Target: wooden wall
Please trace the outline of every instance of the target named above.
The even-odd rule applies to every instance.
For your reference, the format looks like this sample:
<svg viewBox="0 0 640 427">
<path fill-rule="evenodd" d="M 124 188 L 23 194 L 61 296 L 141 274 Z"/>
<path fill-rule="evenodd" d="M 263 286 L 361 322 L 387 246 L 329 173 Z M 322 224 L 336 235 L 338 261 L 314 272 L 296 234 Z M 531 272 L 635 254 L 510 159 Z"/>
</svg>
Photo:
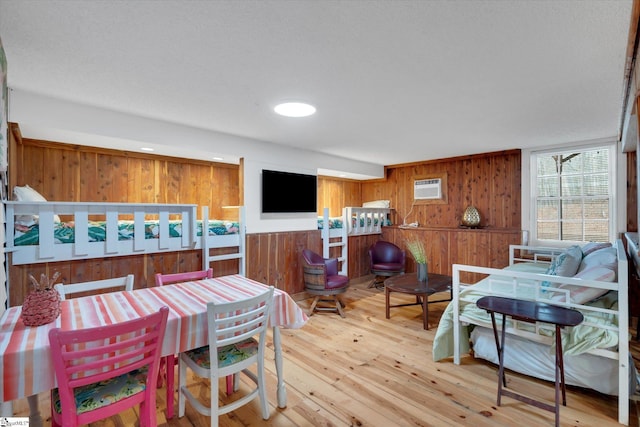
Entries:
<svg viewBox="0 0 640 427">
<path fill-rule="evenodd" d="M 221 163 L 167 157 L 135 152 L 112 150 L 20 138 L 18 126 L 12 123 L 13 135 L 19 136 L 10 141 L 9 154 L 9 187 L 28 185 L 40 192 L 47 200 L 85 202 L 177 203 L 209 206 L 210 217 L 221 218 L 230 213 L 221 206 L 239 205 L 238 166 Z"/>
<path fill-rule="evenodd" d="M 329 208 L 329 216 L 340 216 L 342 213 L 342 208 L 352 206 L 361 206 L 363 201 L 361 193 L 363 184 L 359 181 L 327 177 L 319 177 L 318 182 L 318 215 L 323 215 L 323 208 Z"/>
<path fill-rule="evenodd" d="M 417 222 L 423 227 L 459 228 L 464 210 L 470 205 L 474 205 L 480 213 L 482 227 L 489 229 L 508 229 L 512 230 L 521 228 L 520 196 L 521 192 L 521 154 L 519 150 L 513 150 L 485 154 L 386 167 L 386 179 L 362 184 L 362 200 L 390 199 L 394 212 L 394 223 L 401 224 L 407 214 L 407 223 Z M 413 204 L 413 181 L 422 177 L 439 176 L 446 176 L 446 202 L 439 203 Z"/>
</svg>

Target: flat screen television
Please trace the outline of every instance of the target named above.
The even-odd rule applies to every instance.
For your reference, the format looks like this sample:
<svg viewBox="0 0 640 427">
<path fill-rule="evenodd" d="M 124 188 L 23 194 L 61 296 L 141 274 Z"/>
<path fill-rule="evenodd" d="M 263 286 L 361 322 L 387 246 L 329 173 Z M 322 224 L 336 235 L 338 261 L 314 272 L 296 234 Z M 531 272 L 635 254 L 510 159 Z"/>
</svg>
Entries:
<svg viewBox="0 0 640 427">
<path fill-rule="evenodd" d="M 317 213 L 317 176 L 313 175 L 294 173 L 262 169 L 262 213 Z"/>
</svg>

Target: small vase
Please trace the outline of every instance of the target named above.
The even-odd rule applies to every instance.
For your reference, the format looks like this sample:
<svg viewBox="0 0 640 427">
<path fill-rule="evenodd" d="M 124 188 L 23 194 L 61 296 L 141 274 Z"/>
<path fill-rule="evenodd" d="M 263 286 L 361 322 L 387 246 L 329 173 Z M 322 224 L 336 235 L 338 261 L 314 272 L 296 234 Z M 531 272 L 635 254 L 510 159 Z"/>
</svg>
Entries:
<svg viewBox="0 0 640 427">
<path fill-rule="evenodd" d="M 425 263 L 418 263 L 417 266 L 417 273 L 416 271 L 418 281 L 423 282 L 427 282 L 428 278 L 428 271 L 427 264 Z"/>
<path fill-rule="evenodd" d="M 471 206 L 467 207 L 463 214 L 462 223 L 464 226 L 471 227 L 475 227 L 479 226 L 480 222 L 480 215 L 478 211 L 475 207 L 471 205 Z"/>
</svg>

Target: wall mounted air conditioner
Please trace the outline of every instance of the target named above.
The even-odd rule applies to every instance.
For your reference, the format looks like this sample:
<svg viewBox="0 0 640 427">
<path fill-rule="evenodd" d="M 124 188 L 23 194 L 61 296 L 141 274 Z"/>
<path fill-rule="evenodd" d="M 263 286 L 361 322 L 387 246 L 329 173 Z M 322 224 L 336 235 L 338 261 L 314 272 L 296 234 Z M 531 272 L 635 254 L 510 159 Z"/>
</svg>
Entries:
<svg viewBox="0 0 640 427">
<path fill-rule="evenodd" d="M 442 180 L 439 178 L 435 178 L 433 179 L 423 179 L 414 181 L 414 200 L 419 200 L 442 199 Z"/>
</svg>

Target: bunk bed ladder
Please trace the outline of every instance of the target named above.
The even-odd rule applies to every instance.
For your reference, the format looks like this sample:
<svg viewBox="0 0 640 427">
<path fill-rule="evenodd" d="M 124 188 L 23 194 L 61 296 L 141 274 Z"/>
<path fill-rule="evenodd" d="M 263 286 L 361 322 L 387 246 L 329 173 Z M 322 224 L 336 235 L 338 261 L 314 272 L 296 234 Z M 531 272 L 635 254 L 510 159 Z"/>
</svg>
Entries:
<svg viewBox="0 0 640 427">
<path fill-rule="evenodd" d="M 245 215 L 245 206 L 239 206 L 238 219 L 239 226 L 238 247 L 237 252 L 227 254 L 215 255 L 210 255 L 210 249 L 214 246 L 211 246 L 208 238 L 209 218 L 208 206 L 202 206 L 202 249 L 203 253 L 202 257 L 203 265 L 203 269 L 207 269 L 211 267 L 212 262 L 235 259 L 239 259 L 239 269 L 238 274 L 245 276 L 246 272 L 245 259 L 245 244 L 246 240 Z"/>
<path fill-rule="evenodd" d="M 347 216 L 346 210 L 343 210 L 343 228 L 339 229 L 341 234 L 338 237 L 334 236 L 333 238 L 338 240 L 331 241 L 329 222 L 329 208 L 324 208 L 323 215 L 322 237 L 323 243 L 323 258 L 330 258 L 331 253 L 330 248 L 339 247 L 340 249 L 340 254 L 337 258 L 340 266 L 339 274 L 348 276 L 348 262 L 347 257 L 348 253 Z"/>
</svg>

